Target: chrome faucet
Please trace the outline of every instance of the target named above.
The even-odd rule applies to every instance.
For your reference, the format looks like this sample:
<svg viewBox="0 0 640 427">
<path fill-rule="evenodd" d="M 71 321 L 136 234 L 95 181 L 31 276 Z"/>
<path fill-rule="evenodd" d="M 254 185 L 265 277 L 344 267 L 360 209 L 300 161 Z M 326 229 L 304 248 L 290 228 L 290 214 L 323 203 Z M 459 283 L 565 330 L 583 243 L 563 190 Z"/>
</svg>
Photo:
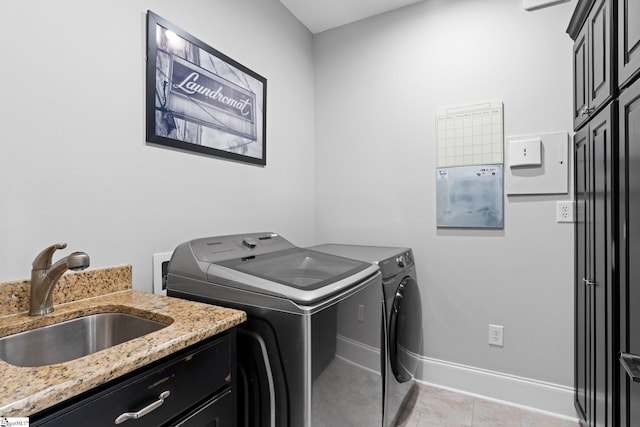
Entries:
<svg viewBox="0 0 640 427">
<path fill-rule="evenodd" d="M 69 270 L 79 271 L 88 267 L 90 262 L 89 257 L 85 252 L 74 252 L 52 264 L 52 258 L 53 254 L 56 250 L 66 248 L 67 243 L 59 243 L 48 247 L 39 253 L 34 260 L 32 264 L 31 283 L 30 304 L 29 315 L 43 315 L 53 311 L 53 294 L 52 290 L 62 274 Z"/>
</svg>

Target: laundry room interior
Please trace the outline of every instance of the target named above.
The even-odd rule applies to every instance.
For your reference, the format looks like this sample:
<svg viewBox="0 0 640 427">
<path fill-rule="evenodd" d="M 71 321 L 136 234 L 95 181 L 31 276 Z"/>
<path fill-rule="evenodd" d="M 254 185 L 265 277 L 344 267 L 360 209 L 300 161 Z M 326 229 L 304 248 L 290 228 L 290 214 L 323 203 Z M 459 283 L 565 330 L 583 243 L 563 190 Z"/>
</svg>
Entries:
<svg viewBox="0 0 640 427">
<path fill-rule="evenodd" d="M 573 40 L 566 32 L 579 0 L 557 1 L 528 10 L 522 0 L 444 0 L 400 1 L 400 6 L 332 26 L 308 28 L 282 0 L 142 0 L 82 1 L 4 0 L 0 24 L 5 64 L 0 73 L 4 82 L 0 105 L 4 126 L 0 164 L 0 283 L 27 280 L 35 254 L 52 243 L 67 242 L 69 251 L 85 251 L 92 258 L 88 271 L 130 264 L 132 290 L 152 294 L 154 275 L 153 254 L 171 254 L 181 243 L 204 237 L 264 232 L 277 233 L 300 249 L 328 243 L 412 248 L 420 294 L 422 343 L 415 380 L 421 384 L 522 408 L 577 424 L 580 417 L 575 410 L 575 222 L 558 221 L 558 202 L 574 203 Z M 266 164 L 262 165 L 149 143 L 147 137 L 147 14 L 149 10 L 266 79 L 265 118 Z M 500 137 L 505 145 L 512 137 L 561 133 L 566 140 L 566 170 L 560 179 L 567 191 L 517 194 L 500 193 L 502 222 L 499 226 L 441 226 L 437 217 L 438 115 L 443 109 L 482 105 L 496 101 L 501 111 Z M 501 346 L 490 343 L 489 326 L 500 326 Z M 506 178 L 510 162 L 506 154 L 500 161 Z"/>
</svg>

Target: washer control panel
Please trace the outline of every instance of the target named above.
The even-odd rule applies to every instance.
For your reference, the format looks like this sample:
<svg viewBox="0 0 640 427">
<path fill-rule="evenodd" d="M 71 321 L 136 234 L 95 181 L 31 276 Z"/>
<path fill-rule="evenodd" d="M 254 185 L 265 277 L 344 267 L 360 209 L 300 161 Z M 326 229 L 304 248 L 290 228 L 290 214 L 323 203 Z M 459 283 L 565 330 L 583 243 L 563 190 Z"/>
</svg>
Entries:
<svg viewBox="0 0 640 427">
<path fill-rule="evenodd" d="M 255 248 L 257 245 L 257 243 L 255 239 L 253 238 L 247 237 L 242 240 L 243 245 L 251 249 Z"/>
<path fill-rule="evenodd" d="M 197 259 L 201 261 L 214 263 L 249 256 L 256 256 L 264 254 L 294 248 L 295 246 L 279 235 L 275 233 L 265 232 L 267 233 L 255 233 L 240 235 L 221 236 L 198 239 L 189 242 Z"/>
</svg>

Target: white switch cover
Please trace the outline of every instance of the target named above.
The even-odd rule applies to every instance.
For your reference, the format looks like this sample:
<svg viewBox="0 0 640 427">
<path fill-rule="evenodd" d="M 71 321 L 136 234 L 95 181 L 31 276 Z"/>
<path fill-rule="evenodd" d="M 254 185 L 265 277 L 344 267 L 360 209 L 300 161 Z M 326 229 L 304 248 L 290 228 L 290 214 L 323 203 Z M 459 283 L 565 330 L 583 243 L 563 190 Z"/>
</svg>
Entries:
<svg viewBox="0 0 640 427">
<path fill-rule="evenodd" d="M 534 166 L 541 166 L 542 163 L 541 158 L 541 138 L 534 138 L 532 139 L 513 140 L 509 142 L 509 164 L 511 167 Z"/>
</svg>

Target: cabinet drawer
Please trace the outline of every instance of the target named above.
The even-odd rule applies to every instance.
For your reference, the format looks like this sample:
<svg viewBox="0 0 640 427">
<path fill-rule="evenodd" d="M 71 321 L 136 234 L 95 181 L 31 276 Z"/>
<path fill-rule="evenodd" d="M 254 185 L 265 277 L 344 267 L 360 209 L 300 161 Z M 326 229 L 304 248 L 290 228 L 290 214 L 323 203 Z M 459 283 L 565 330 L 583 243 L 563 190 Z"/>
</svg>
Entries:
<svg viewBox="0 0 640 427">
<path fill-rule="evenodd" d="M 116 425 L 115 420 L 123 414 L 139 412 L 155 403 L 156 408 L 137 419 L 129 419 L 118 424 L 126 427 L 151 426 L 157 427 L 186 411 L 197 402 L 201 401 L 231 382 L 230 342 L 227 335 L 215 341 L 182 354 L 143 372 L 128 380 L 124 381 L 71 406 L 66 410 L 60 411 L 48 418 L 34 424 L 50 427 L 57 426 L 88 425 L 95 427 Z M 166 398 L 160 399 L 161 394 L 170 392 Z"/>
<path fill-rule="evenodd" d="M 176 423 L 174 427 L 231 427 L 235 426 L 235 417 L 233 409 L 232 389 L 228 389 L 206 402 L 192 413 Z"/>
</svg>

